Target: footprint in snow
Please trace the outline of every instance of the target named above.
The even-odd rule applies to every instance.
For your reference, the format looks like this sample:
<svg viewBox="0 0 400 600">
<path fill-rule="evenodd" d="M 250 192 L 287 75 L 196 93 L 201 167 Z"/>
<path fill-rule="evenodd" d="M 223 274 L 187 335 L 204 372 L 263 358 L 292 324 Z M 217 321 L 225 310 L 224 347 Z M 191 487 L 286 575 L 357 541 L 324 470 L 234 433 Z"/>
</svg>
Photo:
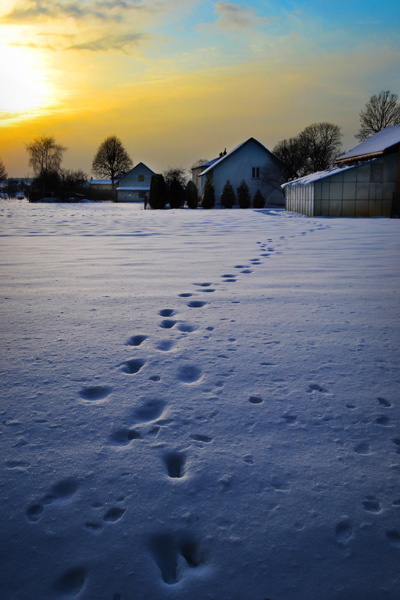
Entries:
<svg viewBox="0 0 400 600">
<path fill-rule="evenodd" d="M 316 391 L 320 393 L 328 393 L 328 391 L 320 385 L 318 384 L 310 384 L 309 387 L 308 392 L 311 393 L 314 391 Z"/>
<path fill-rule="evenodd" d="M 382 508 L 380 502 L 373 496 L 366 496 L 366 498 L 362 503 L 364 507 L 364 509 L 368 512 L 377 513 L 381 512 Z"/>
<path fill-rule="evenodd" d="M 199 308 L 204 307 L 207 303 L 207 302 L 196 300 L 192 300 L 194 301 L 191 301 L 186 305 L 190 308 Z"/>
<path fill-rule="evenodd" d="M 359 454 L 362 455 L 367 455 L 371 454 L 372 451 L 371 450 L 368 442 L 364 441 L 362 442 L 361 442 L 354 447 L 354 451 Z"/>
<path fill-rule="evenodd" d="M 336 538 L 336 542 L 341 546 L 347 546 L 353 538 L 353 530 L 351 524 L 349 520 L 346 519 L 339 522 L 336 526 L 335 530 Z"/>
<path fill-rule="evenodd" d="M 170 478 L 182 478 L 185 474 L 185 468 L 186 458 L 185 454 L 175 451 L 165 453 L 164 458 L 164 463 L 166 467 L 167 472 Z"/>
<path fill-rule="evenodd" d="M 106 399 L 112 392 L 112 388 L 107 386 L 91 386 L 89 387 L 84 387 L 79 393 L 80 397 L 84 400 L 89 402 L 93 402 L 93 403 L 102 401 Z"/>
<path fill-rule="evenodd" d="M 141 359 L 130 359 L 132 360 L 125 361 L 121 366 L 121 371 L 128 374 L 135 374 L 139 372 L 144 365 L 145 361 Z"/>
<path fill-rule="evenodd" d="M 172 309 L 167 308 L 159 311 L 159 315 L 165 317 L 170 317 L 177 313 L 176 312 L 174 309 Z"/>
<path fill-rule="evenodd" d="M 165 319 L 160 323 L 160 327 L 166 329 L 170 329 L 178 322 L 172 319 Z"/>
<path fill-rule="evenodd" d="M 400 549 L 400 535 L 399 531 L 395 530 L 391 530 L 386 532 L 386 536 L 391 546 Z"/>
<path fill-rule="evenodd" d="M 191 533 L 180 531 L 182 532 L 169 532 L 156 534 L 150 540 L 149 546 L 151 555 L 159 569 L 161 577 L 164 583 L 168 585 L 175 585 L 184 577 L 190 576 L 194 569 L 203 569 L 207 562 L 207 556 L 196 538 Z"/>
<path fill-rule="evenodd" d="M 103 521 L 109 523 L 114 523 L 120 520 L 123 516 L 126 510 L 118 507 L 111 507 L 111 508 L 107 510 L 103 517 Z"/>
<path fill-rule="evenodd" d="M 177 329 L 182 332 L 185 333 L 189 333 L 194 332 L 197 328 L 197 327 L 186 322 L 182 322 L 177 325 Z"/>
<path fill-rule="evenodd" d="M 377 399 L 380 404 L 388 408 L 392 406 L 392 405 L 387 399 L 380 397 L 377 398 Z"/>
<path fill-rule="evenodd" d="M 169 351 L 174 347 L 175 343 L 173 340 L 163 340 L 158 344 L 157 349 L 164 352 L 168 352 Z"/>
<path fill-rule="evenodd" d="M 135 335 L 131 337 L 130 337 L 128 341 L 127 340 L 126 345 L 135 347 L 139 346 L 146 340 L 148 336 L 144 335 Z"/>
<path fill-rule="evenodd" d="M 79 488 L 79 483 L 77 479 L 72 477 L 61 480 L 54 485 L 47 494 L 45 494 L 39 502 L 33 504 L 28 508 L 26 513 L 28 521 L 32 523 L 36 523 L 41 519 L 45 506 L 53 504 L 62 504 L 70 502 L 76 494 Z"/>
<path fill-rule="evenodd" d="M 201 379 L 202 375 L 202 371 L 197 365 L 191 364 L 186 364 L 179 367 L 177 376 L 179 381 L 186 384 L 191 384 L 195 383 Z"/>
<path fill-rule="evenodd" d="M 78 596 L 84 587 L 87 577 L 87 573 L 85 569 L 81 567 L 77 567 L 69 570 L 63 574 L 60 578 L 56 580 L 53 586 L 54 591 L 63 596 L 63 597 L 74 598 Z"/>
<path fill-rule="evenodd" d="M 263 400 L 260 396 L 250 396 L 249 399 L 248 399 L 251 404 L 260 404 L 264 401 Z"/>
</svg>

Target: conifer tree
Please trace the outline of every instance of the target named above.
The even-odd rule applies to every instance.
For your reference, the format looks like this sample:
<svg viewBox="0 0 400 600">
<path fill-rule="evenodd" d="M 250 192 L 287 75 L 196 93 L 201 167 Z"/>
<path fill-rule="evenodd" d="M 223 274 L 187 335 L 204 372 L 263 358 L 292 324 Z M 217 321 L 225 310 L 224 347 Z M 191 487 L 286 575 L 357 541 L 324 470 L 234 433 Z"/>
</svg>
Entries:
<svg viewBox="0 0 400 600">
<path fill-rule="evenodd" d="M 236 198 L 234 190 L 232 185 L 228 179 L 223 189 L 221 196 L 221 205 L 225 207 L 226 208 L 231 209 L 232 207 L 236 202 Z"/>
<path fill-rule="evenodd" d="M 151 179 L 150 192 L 149 203 L 152 209 L 164 209 L 168 198 L 168 187 L 164 179 L 163 175 L 159 174 L 154 174 Z"/>
<path fill-rule="evenodd" d="M 202 199 L 201 206 L 205 209 L 209 209 L 214 208 L 215 204 L 215 192 L 213 184 L 211 180 L 212 179 L 207 179 L 206 182 Z"/>
<path fill-rule="evenodd" d="M 187 184 L 185 191 L 185 196 L 188 208 L 192 209 L 196 209 L 198 206 L 198 193 L 197 188 L 193 181 L 189 181 Z"/>
<path fill-rule="evenodd" d="M 265 208 L 266 202 L 265 198 L 259 189 L 257 189 L 254 196 L 253 201 L 253 207 L 257 209 Z"/>
<path fill-rule="evenodd" d="M 244 179 L 242 181 L 237 191 L 238 193 L 237 198 L 238 196 L 238 201 L 240 208 L 250 208 L 251 204 L 251 198 L 250 194 L 249 189 Z"/>
</svg>

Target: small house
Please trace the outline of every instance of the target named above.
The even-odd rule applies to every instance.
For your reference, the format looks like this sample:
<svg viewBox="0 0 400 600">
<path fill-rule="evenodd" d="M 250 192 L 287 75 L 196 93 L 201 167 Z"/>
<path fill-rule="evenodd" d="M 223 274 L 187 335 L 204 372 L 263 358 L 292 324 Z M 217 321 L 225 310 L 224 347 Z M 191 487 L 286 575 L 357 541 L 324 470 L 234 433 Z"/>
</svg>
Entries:
<svg viewBox="0 0 400 600">
<path fill-rule="evenodd" d="M 140 162 L 135 167 L 119 180 L 116 190 L 116 202 L 144 202 L 145 196 L 149 196 L 151 180 L 152 177 L 155 173 L 148 167 L 144 163 Z"/>
<path fill-rule="evenodd" d="M 219 157 L 192 170 L 192 179 L 197 186 L 200 198 L 203 194 L 206 180 L 211 179 L 214 187 L 216 202 L 219 203 L 225 184 L 229 180 L 236 192 L 242 181 L 246 182 L 252 199 L 258 188 L 266 197 L 268 202 L 273 204 L 284 205 L 284 196 L 280 188 L 279 179 L 279 174 L 283 166 L 280 160 L 276 157 L 264 146 L 254 138 L 250 138 L 228 153 L 224 153 Z M 271 176 L 269 184 L 265 176 L 265 172 L 270 172 Z M 274 180 L 278 183 L 274 186 Z"/>
</svg>

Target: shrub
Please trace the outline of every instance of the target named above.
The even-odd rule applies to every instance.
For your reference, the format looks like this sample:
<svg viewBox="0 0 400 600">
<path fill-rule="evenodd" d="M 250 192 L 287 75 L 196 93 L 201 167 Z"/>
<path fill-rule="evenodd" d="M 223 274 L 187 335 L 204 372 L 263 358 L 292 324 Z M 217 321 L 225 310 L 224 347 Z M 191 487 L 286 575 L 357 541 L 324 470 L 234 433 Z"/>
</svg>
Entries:
<svg viewBox="0 0 400 600">
<path fill-rule="evenodd" d="M 198 193 L 197 188 L 193 181 L 189 181 L 187 184 L 185 191 L 185 196 L 188 208 L 192 209 L 196 209 L 198 206 Z"/>
<path fill-rule="evenodd" d="M 215 204 L 215 192 L 214 187 L 210 179 L 207 179 L 204 190 L 204 193 L 202 199 L 201 206 L 205 209 L 209 209 L 214 208 Z"/>
<path fill-rule="evenodd" d="M 251 198 L 248 186 L 244 180 L 243 179 L 240 185 L 237 190 L 238 196 L 238 201 L 240 208 L 249 208 L 251 205 Z"/>
<path fill-rule="evenodd" d="M 179 208 L 183 207 L 185 199 L 185 190 L 183 186 L 178 179 L 173 179 L 169 186 L 168 198 L 169 200 L 170 208 Z"/>
<path fill-rule="evenodd" d="M 257 209 L 265 208 L 266 202 L 265 198 L 259 189 L 256 190 L 253 200 L 253 207 Z"/>
<path fill-rule="evenodd" d="M 160 174 L 154 174 L 151 179 L 150 192 L 149 203 L 152 209 L 164 209 L 168 198 L 168 187 L 165 181 L 163 176 Z"/>
<path fill-rule="evenodd" d="M 222 192 L 221 197 L 221 204 L 226 208 L 231 209 L 232 207 L 236 202 L 236 198 L 234 190 L 229 180 L 228 180 L 225 185 Z"/>
</svg>

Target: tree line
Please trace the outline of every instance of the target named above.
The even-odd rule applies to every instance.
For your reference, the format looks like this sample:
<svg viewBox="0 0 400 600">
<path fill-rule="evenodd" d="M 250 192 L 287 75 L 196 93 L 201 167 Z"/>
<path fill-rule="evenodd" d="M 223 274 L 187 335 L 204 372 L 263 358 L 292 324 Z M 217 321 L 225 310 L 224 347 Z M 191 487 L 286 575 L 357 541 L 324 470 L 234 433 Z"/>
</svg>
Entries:
<svg viewBox="0 0 400 600">
<path fill-rule="evenodd" d="M 295 137 L 282 140 L 271 151 L 283 164 L 283 168 L 277 166 L 263 170 L 262 181 L 264 186 L 278 189 L 286 181 L 296 179 L 305 175 L 330 168 L 340 154 L 342 133 L 339 126 L 326 122 L 310 124 Z M 57 143 L 53 137 L 41 136 L 26 145 L 29 161 L 35 177 L 30 190 L 30 199 L 37 200 L 51 194 L 64 201 L 70 198 L 85 197 L 87 190 L 88 177 L 82 170 L 68 170 L 61 167 L 63 156 L 66 148 Z M 150 205 L 154 208 L 163 208 L 168 204 L 173 208 L 181 206 L 186 202 L 189 207 L 193 208 L 197 207 L 197 190 L 193 182 L 186 181 L 184 168 L 170 168 L 162 175 L 153 176 L 150 192 Z M 394 125 L 400 124 L 400 105 L 397 95 L 387 90 L 372 96 L 360 113 L 360 127 L 355 137 L 361 142 L 384 128 Z M 114 197 L 116 180 L 129 171 L 133 167 L 133 162 L 117 136 L 110 136 L 99 146 L 92 163 L 92 171 L 97 177 L 110 180 Z M 249 205 L 248 190 L 242 183 L 236 195 L 228 180 L 221 198 L 221 204 L 227 208 L 237 203 L 243 208 Z M 211 180 L 206 182 L 201 205 L 206 208 L 216 205 Z M 259 207 L 266 201 L 259 189 L 253 201 L 253 205 Z M 7 174 L 4 164 L 0 157 L 0 182 L 7 180 Z"/>
</svg>

